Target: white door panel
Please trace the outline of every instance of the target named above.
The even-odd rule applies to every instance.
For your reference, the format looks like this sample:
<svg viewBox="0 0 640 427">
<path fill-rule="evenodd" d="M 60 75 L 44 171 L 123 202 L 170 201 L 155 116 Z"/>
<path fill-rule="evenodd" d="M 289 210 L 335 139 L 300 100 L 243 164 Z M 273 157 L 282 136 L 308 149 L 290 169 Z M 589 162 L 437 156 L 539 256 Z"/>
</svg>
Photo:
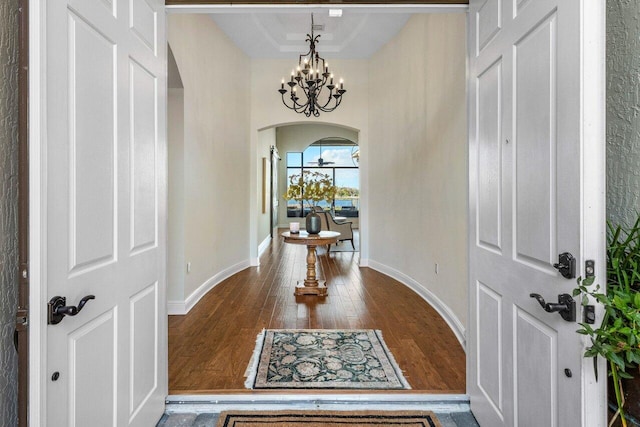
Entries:
<svg viewBox="0 0 640 427">
<path fill-rule="evenodd" d="M 67 297 L 66 305 L 76 305 L 85 295 L 95 295 L 75 317 L 67 316 L 59 324 L 46 326 L 46 423 L 52 426 L 153 426 L 163 412 L 167 388 L 165 285 L 166 161 L 165 125 L 166 71 L 164 32 L 164 3 L 160 0 L 69 0 L 46 2 L 46 171 L 46 242 L 47 299 L 57 295 Z"/>
<path fill-rule="evenodd" d="M 596 419 L 585 419 L 584 395 L 604 396 L 603 389 L 585 380 L 593 372 L 583 372 L 584 341 L 576 332 L 577 323 L 564 321 L 558 313 L 547 313 L 529 293 L 538 293 L 549 302 L 558 302 L 558 294 L 571 293 L 577 282 L 563 278 L 553 266 L 561 252 L 569 252 L 576 256 L 579 276 L 585 259 L 595 259 L 599 274 L 604 275 L 604 260 L 601 249 L 604 223 L 594 229 L 584 229 L 583 222 L 593 223 L 604 207 L 604 195 L 592 198 L 593 206 L 584 204 L 584 192 L 599 191 L 599 184 L 591 187 L 582 169 L 585 153 L 584 88 L 581 84 L 585 72 L 582 46 L 586 19 L 603 19 L 599 16 L 586 14 L 581 0 L 470 0 L 470 185 L 470 319 L 467 384 L 474 414 L 483 426 L 581 426 L 591 422 L 597 425 L 604 417 L 603 404 L 597 404 Z M 603 151 L 593 150 L 591 159 L 604 163 Z M 603 111 L 603 105 L 594 105 L 595 111 Z"/>
</svg>

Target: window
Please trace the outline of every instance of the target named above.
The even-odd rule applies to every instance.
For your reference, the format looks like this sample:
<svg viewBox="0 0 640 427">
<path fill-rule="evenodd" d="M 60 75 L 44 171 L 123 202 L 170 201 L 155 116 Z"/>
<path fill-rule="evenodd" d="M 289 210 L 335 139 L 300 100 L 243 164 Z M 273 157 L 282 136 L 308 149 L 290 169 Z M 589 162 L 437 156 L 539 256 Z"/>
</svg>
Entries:
<svg viewBox="0 0 640 427">
<path fill-rule="evenodd" d="M 359 169 L 354 153 L 358 151 L 358 146 L 348 140 L 342 140 L 338 143 L 324 140 L 311 145 L 303 152 L 288 152 L 286 156 L 287 176 L 287 187 L 291 176 L 298 175 L 307 170 L 322 173 L 330 176 L 333 183 L 337 188 L 336 198 L 330 203 L 322 201 L 317 204 L 327 210 L 333 210 L 337 216 L 352 217 L 359 217 Z M 289 200 L 287 204 L 287 217 L 300 217 L 302 208 L 299 201 Z M 302 217 L 309 213 L 309 207 L 305 205 Z M 322 164 L 319 164 L 320 160 L 322 157 Z"/>
</svg>

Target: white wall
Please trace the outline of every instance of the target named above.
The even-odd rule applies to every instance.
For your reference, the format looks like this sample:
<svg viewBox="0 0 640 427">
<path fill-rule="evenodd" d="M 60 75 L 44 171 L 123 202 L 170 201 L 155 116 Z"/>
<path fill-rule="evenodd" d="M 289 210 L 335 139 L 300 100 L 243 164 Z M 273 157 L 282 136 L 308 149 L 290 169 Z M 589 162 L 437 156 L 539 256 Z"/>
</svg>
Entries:
<svg viewBox="0 0 640 427">
<path fill-rule="evenodd" d="M 371 59 L 369 83 L 371 101 L 369 108 L 369 177 L 370 265 L 403 281 L 431 300 L 461 337 L 467 320 L 467 153 L 465 15 L 461 14 L 414 15 L 399 34 Z M 434 273 L 436 262 L 440 273 Z"/>
<path fill-rule="evenodd" d="M 276 133 L 277 146 L 282 159 L 280 167 L 278 171 L 278 194 L 280 201 L 280 208 L 278 214 L 278 224 L 286 227 L 291 222 L 301 222 L 300 218 L 288 218 L 286 206 L 287 201 L 282 197 L 286 192 L 288 184 L 287 176 L 286 159 L 287 152 L 299 152 L 303 151 L 311 144 L 323 138 L 332 137 L 341 137 L 357 143 L 358 141 L 358 132 L 350 129 L 332 125 L 318 124 L 306 123 L 308 124 L 290 125 L 278 127 Z M 357 228 L 358 218 L 349 218 L 355 228 Z M 304 228 L 304 220 L 300 225 Z"/>
<path fill-rule="evenodd" d="M 248 246 L 257 234 L 249 235 L 249 189 L 253 187 L 251 179 L 255 162 L 250 163 L 250 84 L 250 60 L 218 29 L 210 18 L 205 15 L 169 14 L 168 19 L 168 38 L 180 72 L 184 88 L 184 263 L 191 263 L 191 272 L 187 274 L 185 265 L 184 289 L 172 289 L 175 284 L 169 283 L 169 293 L 174 299 L 169 301 L 170 313 L 178 311 L 182 303 L 187 309 L 209 288 L 227 276 L 248 266 Z M 252 155 L 256 153 L 254 144 Z"/>
</svg>

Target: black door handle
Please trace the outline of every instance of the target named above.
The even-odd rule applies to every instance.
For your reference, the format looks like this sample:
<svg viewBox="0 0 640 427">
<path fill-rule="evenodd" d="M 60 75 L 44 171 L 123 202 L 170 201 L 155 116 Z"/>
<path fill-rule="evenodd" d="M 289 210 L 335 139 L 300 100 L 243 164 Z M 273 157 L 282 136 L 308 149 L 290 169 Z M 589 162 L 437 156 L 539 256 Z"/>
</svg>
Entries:
<svg viewBox="0 0 640 427">
<path fill-rule="evenodd" d="M 535 298 L 545 311 L 552 313 L 557 311 L 565 321 L 574 322 L 576 319 L 576 303 L 572 296 L 568 294 L 560 294 L 558 297 L 558 303 L 547 303 L 541 295 L 532 292 L 529 297 Z"/>
<path fill-rule="evenodd" d="M 48 304 L 48 324 L 59 324 L 65 316 L 75 316 L 80 312 L 89 300 L 95 299 L 95 295 L 87 295 L 81 299 L 77 307 L 75 306 L 66 306 L 66 297 L 57 296 L 53 297 Z"/>
</svg>

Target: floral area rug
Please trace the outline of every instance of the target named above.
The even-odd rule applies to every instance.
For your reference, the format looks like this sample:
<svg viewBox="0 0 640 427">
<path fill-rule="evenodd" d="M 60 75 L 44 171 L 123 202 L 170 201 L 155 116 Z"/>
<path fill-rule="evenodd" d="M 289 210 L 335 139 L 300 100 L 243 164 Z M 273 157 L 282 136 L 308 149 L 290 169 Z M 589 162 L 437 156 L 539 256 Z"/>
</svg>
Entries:
<svg viewBox="0 0 640 427">
<path fill-rule="evenodd" d="M 253 389 L 411 389 L 382 338 L 381 332 L 376 330 L 264 330 L 258 337 L 255 351 L 246 374 L 245 387 Z"/>
</svg>

